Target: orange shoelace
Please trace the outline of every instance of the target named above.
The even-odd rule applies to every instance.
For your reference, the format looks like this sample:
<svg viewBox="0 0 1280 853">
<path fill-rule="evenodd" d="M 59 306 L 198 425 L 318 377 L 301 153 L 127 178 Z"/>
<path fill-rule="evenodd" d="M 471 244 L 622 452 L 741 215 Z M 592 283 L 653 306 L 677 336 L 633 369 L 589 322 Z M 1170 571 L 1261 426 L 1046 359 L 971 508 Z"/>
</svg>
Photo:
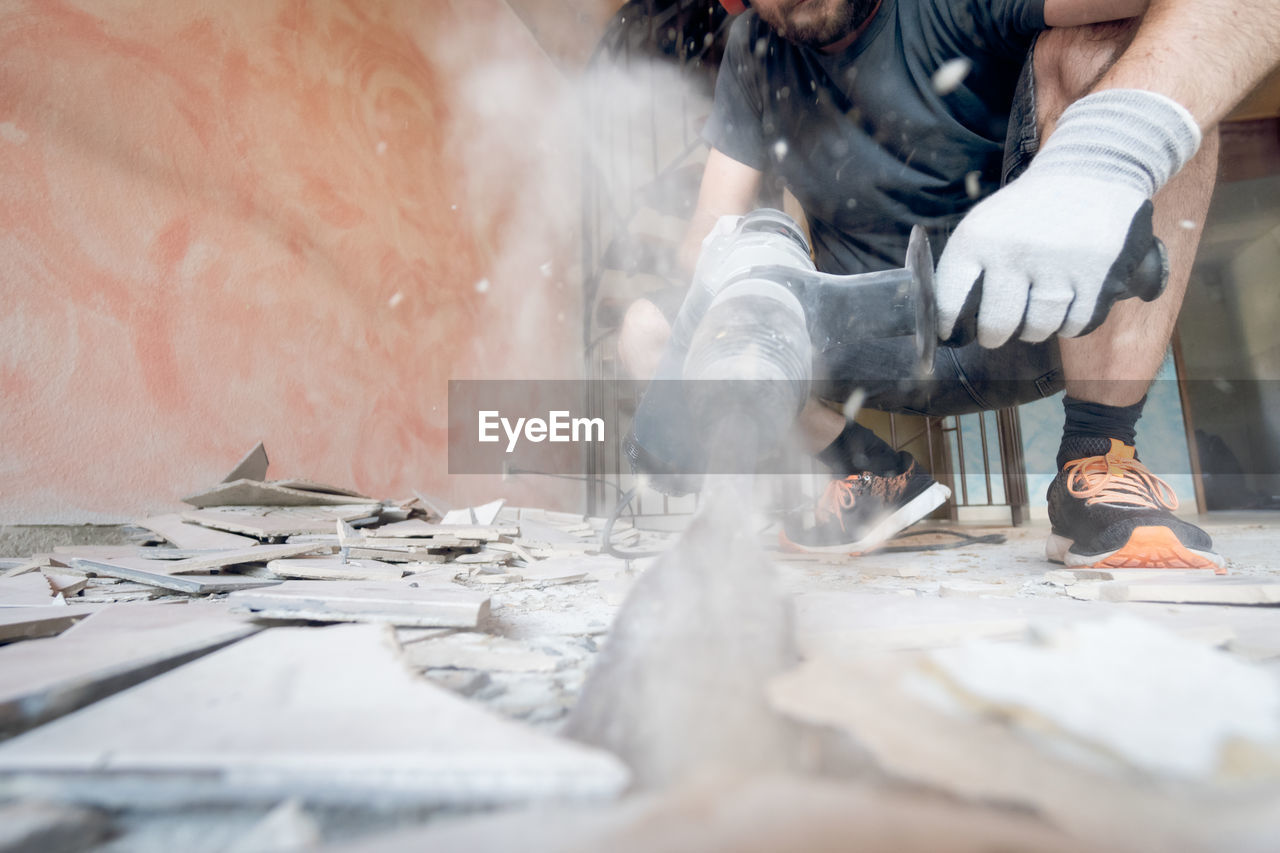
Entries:
<svg viewBox="0 0 1280 853">
<path fill-rule="evenodd" d="M 1146 508 L 1162 507 L 1171 511 L 1178 509 L 1177 495 L 1171 486 L 1153 474 L 1140 462 L 1134 458 L 1134 448 L 1112 438 L 1112 450 L 1104 456 L 1087 457 L 1069 462 L 1063 467 L 1067 477 L 1067 489 L 1072 496 L 1085 499 L 1087 504 L 1105 503 Z"/>
<path fill-rule="evenodd" d="M 843 510 L 852 508 L 855 504 L 861 477 L 857 475 L 851 475 L 843 479 L 830 481 L 827 485 L 818 502 L 815 517 L 820 523 L 833 514 L 840 523 L 841 529 L 844 531 Z"/>
</svg>

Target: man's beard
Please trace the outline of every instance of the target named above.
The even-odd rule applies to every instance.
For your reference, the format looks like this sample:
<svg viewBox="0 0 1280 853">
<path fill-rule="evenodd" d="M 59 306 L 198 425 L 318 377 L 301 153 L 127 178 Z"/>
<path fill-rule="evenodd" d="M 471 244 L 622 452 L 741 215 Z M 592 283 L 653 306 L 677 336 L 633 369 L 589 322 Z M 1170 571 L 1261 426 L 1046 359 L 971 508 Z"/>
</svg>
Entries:
<svg viewBox="0 0 1280 853">
<path fill-rule="evenodd" d="M 854 32 L 866 22 L 876 10 L 881 0 L 810 0 L 797 8 L 793 5 L 784 10 L 769 9 L 763 5 L 756 7 L 761 18 L 787 40 L 805 47 L 821 48 L 834 43 Z"/>
</svg>

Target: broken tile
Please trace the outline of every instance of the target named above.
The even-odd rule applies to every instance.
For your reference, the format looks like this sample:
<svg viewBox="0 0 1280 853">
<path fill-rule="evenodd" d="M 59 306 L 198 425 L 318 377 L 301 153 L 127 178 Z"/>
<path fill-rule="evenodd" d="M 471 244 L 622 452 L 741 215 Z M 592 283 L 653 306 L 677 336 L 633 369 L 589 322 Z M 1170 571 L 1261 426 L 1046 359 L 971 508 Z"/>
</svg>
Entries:
<svg viewBox="0 0 1280 853">
<path fill-rule="evenodd" d="M 45 608 L 28 607 L 16 608 L 0 608 L 0 642 L 8 642 L 20 639 L 29 639 L 53 636 L 64 631 L 91 611 L 87 608 L 53 606 Z"/>
<path fill-rule="evenodd" d="M 496 550 L 489 548 L 482 548 L 476 552 L 460 555 L 452 561 L 461 564 L 477 564 L 484 563 L 496 565 L 508 563 L 512 558 L 511 553 Z"/>
<path fill-rule="evenodd" d="M 486 549 L 490 551 L 501 552 L 511 555 L 527 563 L 532 563 L 540 559 L 520 544 L 513 542 L 505 542 L 491 541 L 486 543 Z"/>
<path fill-rule="evenodd" d="M 448 565 L 434 565 L 422 562 L 403 564 L 408 574 L 400 581 L 411 587 L 426 586 L 443 586 L 449 588 L 457 588 L 453 582 L 457 572 L 456 566 Z"/>
<path fill-rule="evenodd" d="M 53 563 L 48 554 L 37 554 L 28 559 L 17 561 L 4 570 L 0 570 L 0 579 L 16 577 L 36 571 Z"/>
<path fill-rule="evenodd" d="M 104 607 L 58 636 L 0 647 L 0 733 L 12 734 L 61 715 L 120 690 L 214 648 L 255 633 L 260 628 L 230 613 L 225 605 L 214 601 L 171 604 L 121 604 Z"/>
<path fill-rule="evenodd" d="M 508 672 L 553 672 L 561 659 L 520 642 L 475 632 L 458 632 L 403 647 L 404 658 L 411 665 L 419 669 L 436 668 L 471 669 Z"/>
<path fill-rule="evenodd" d="M 1011 597 L 1017 594 L 1017 588 L 1011 585 L 964 581 L 947 581 L 939 585 L 939 596 L 946 598 L 977 598 L 990 596 L 1001 597 Z"/>
<path fill-rule="evenodd" d="M 360 802 L 373 795 L 381 802 L 418 806 L 474 806 L 538 801 L 611 799 L 628 785 L 628 772 L 614 756 L 505 721 L 415 675 L 402 664 L 390 628 L 360 625 L 323 628 L 278 628 L 266 631 L 0 744 L 0 770 L 11 779 L 38 781 L 50 788 L 72 790 L 81 800 L 142 807 L 155 802 L 275 802 L 287 796 L 336 803 Z M 234 685 L 235 704 L 228 703 L 228 685 Z"/>
<path fill-rule="evenodd" d="M 240 479 L 219 485 L 199 493 L 182 498 L 183 502 L 198 508 L 237 506 L 308 507 L 327 505 L 347 505 L 366 504 L 376 507 L 380 505 L 379 500 L 357 496 L 347 493 L 335 493 L 292 488 L 275 483 L 244 479 Z"/>
<path fill-rule="evenodd" d="M 389 581 L 398 580 L 403 576 L 404 572 L 400 566 L 374 560 L 353 559 L 344 561 L 340 556 L 326 558 L 302 558 L 274 560 L 266 565 L 270 572 L 278 577 L 300 579 Z"/>
<path fill-rule="evenodd" d="M 144 568 L 155 573 L 172 575 L 202 573 L 230 567 L 253 563 L 266 563 L 273 560 L 332 550 L 330 546 L 305 544 L 256 545 L 250 547 L 231 550 L 222 550 L 207 552 L 180 552 L 185 555 L 180 559 L 163 559 L 165 549 L 142 549 L 137 553 L 138 559 L 108 559 L 107 562 Z"/>
<path fill-rule="evenodd" d="M 68 597 L 73 596 L 83 590 L 89 584 L 89 577 L 77 574 L 60 574 L 51 569 L 41 571 L 53 594 Z"/>
<path fill-rule="evenodd" d="M 839 659 L 816 657 L 771 681 L 768 691 L 775 706 L 796 720 L 846 733 L 845 748 L 856 749 L 861 767 L 870 761 L 890 776 L 956 801 L 999 803 L 1037 815 L 1081 842 L 1081 850 L 1185 851 L 1271 849 L 1278 824 L 1272 795 L 1250 802 L 1205 796 L 1204 788 L 1174 788 L 1145 784 L 1117 762 L 1081 758 L 1080 753 L 1012 728 L 1005 717 L 952 708 L 934 701 L 932 680 L 927 691 L 919 686 L 926 666 L 922 653 L 894 652 Z M 885 849 L 901 849 L 898 843 L 886 843 Z"/>
<path fill-rule="evenodd" d="M 269 465 L 269 460 L 263 444 L 259 441 L 236 465 L 223 481 L 224 483 L 244 479 L 261 481 L 265 479 Z"/>
<path fill-rule="evenodd" d="M 1081 623 L 1055 633 L 1041 646 L 990 642 L 929 652 L 929 658 L 944 677 L 968 698 L 1001 713 L 1049 721 L 1082 743 L 1094 744 L 1141 769 L 1191 778 L 1208 778 L 1218 773 L 1225 744 L 1234 739 L 1280 746 L 1280 686 L 1261 670 L 1221 652 L 1132 617 L 1124 616 L 1101 622 Z"/>
<path fill-rule="evenodd" d="M 451 538 L 455 540 L 470 540 L 479 541 L 498 540 L 504 537 L 519 535 L 519 527 L 511 525 L 481 525 L 462 523 L 428 523 L 415 518 L 410 520 L 380 526 L 369 531 L 369 538 L 384 539 L 400 539 Z"/>
<path fill-rule="evenodd" d="M 141 527 L 153 531 L 178 548 L 206 550 L 243 548 L 258 544 L 257 540 L 250 537 L 209 528 L 197 523 L 184 521 L 181 515 L 174 514 L 149 517 L 135 523 Z"/>
<path fill-rule="evenodd" d="M 1110 601 L 1252 605 L 1267 605 L 1280 604 L 1280 581 L 1259 577 L 1232 576 L 1228 577 L 1206 575 L 1200 577 L 1177 580 L 1158 578 L 1146 580 L 1102 582 L 1096 585 L 1099 600 Z M 1070 591 L 1074 595 L 1075 586 Z"/>
<path fill-rule="evenodd" d="M 175 594 L 171 591 L 152 586 L 122 581 L 117 578 L 109 578 L 94 575 L 88 578 L 88 586 L 73 600 L 78 604 L 96 604 L 129 601 L 145 601 Z"/>
<path fill-rule="evenodd" d="M 98 574 L 132 581 L 146 585 L 194 595 L 202 595 L 276 585 L 279 581 L 267 578 L 256 578 L 238 574 L 187 574 L 177 575 L 155 570 L 154 565 L 159 561 L 133 560 L 98 560 L 76 559 L 76 566 Z"/>
<path fill-rule="evenodd" d="M 439 638 L 453 633 L 458 629 L 448 628 L 416 628 L 396 627 L 396 639 L 402 647 L 409 644 L 429 639 Z"/>
<path fill-rule="evenodd" d="M 478 583 L 490 585 L 498 585 L 519 582 L 523 579 L 522 575 L 513 572 L 503 571 L 504 572 L 493 573 L 477 572 L 470 575 L 470 579 Z"/>
<path fill-rule="evenodd" d="M 490 525 L 494 523 L 505 502 L 503 498 L 476 507 L 456 509 L 445 513 L 442 519 L 442 524 L 455 524 Z"/>
<path fill-rule="evenodd" d="M 82 545 L 78 546 L 56 546 L 50 554 L 64 565 L 68 565 L 71 559 L 80 557 L 98 559 L 107 559 L 121 557 L 137 557 L 140 551 L 145 549 L 132 545 Z"/>
<path fill-rule="evenodd" d="M 370 535 L 375 535 L 381 538 L 421 538 L 431 536 L 436 526 L 420 519 L 409 519 L 381 525 L 370 531 Z"/>
<path fill-rule="evenodd" d="M 1102 584 L 1097 582 L 1078 582 L 1066 587 L 1066 591 L 1067 595 L 1074 599 L 1084 601 L 1097 601 L 1101 600 L 1101 588 Z"/>
<path fill-rule="evenodd" d="M 286 479 L 271 481 L 276 486 L 298 490 L 351 497 L 361 499 L 372 499 L 368 496 L 353 490 L 322 483 L 303 478 Z"/>
<path fill-rule="evenodd" d="M 426 495 L 417 490 L 411 490 L 417 503 L 423 507 L 426 511 L 426 515 L 430 518 L 442 518 L 448 510 L 448 504 L 431 495 Z"/>
<path fill-rule="evenodd" d="M 365 559 L 407 564 L 412 563 L 442 563 L 448 561 L 449 557 L 446 553 L 412 548 L 404 548 L 352 546 L 347 549 L 348 556 L 352 558 Z"/>
<path fill-rule="evenodd" d="M 331 533 L 336 519 L 349 522 L 369 517 L 371 508 L 367 506 L 344 506 L 330 507 L 243 507 L 199 509 L 183 513 L 183 519 L 216 529 L 245 534 L 262 539 L 304 534 Z"/>
<path fill-rule="evenodd" d="M 489 610 L 489 596 L 458 587 L 444 588 L 437 586 L 414 587 L 403 582 L 389 583 L 350 581 L 288 581 L 268 589 L 232 593 L 228 600 L 236 610 L 264 618 L 297 619 L 327 622 L 377 622 L 403 626 L 474 628 Z"/>
<path fill-rule="evenodd" d="M 111 827 L 105 816 L 98 812 L 76 806 L 48 802 L 19 800 L 0 806 L 0 850 L 4 853 L 21 853 L 25 851 L 39 851 L 43 853 L 77 853 L 91 849 L 108 836 Z"/>
<path fill-rule="evenodd" d="M 563 557 L 597 555 L 603 551 L 603 545 L 597 541 L 571 543 L 566 542 L 552 543 L 531 543 L 527 548 L 528 553 L 537 559 L 547 559 Z"/>
<path fill-rule="evenodd" d="M 29 573 L 14 577 L 0 579 L 0 607 L 43 607 L 66 604 L 61 598 L 56 598 L 42 573 Z"/>
<path fill-rule="evenodd" d="M 1112 580 L 1111 574 L 1105 570 L 1087 569 L 1063 569 L 1045 571 L 1042 578 L 1048 583 L 1058 586 L 1068 586 L 1081 581 Z"/>
</svg>

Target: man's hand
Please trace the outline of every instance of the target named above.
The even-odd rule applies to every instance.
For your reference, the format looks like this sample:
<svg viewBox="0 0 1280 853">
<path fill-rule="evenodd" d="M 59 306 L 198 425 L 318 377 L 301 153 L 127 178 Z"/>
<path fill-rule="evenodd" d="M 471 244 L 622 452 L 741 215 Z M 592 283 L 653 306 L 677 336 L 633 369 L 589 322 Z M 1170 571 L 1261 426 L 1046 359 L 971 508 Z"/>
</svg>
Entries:
<svg viewBox="0 0 1280 853">
<path fill-rule="evenodd" d="M 1086 97 L 1065 110 L 1052 136 L 1023 175 L 969 212 L 952 236 L 939 264 L 936 279 L 940 340 L 964 344 L 975 334 L 983 347 L 999 347 L 1017 332 L 1020 339 L 1037 343 L 1055 333 L 1074 337 L 1099 325 L 1116 294 L 1123 293 L 1130 277 L 1154 243 L 1151 227 L 1151 197 L 1196 152 L 1200 131 L 1186 110 L 1162 95 L 1140 90 L 1109 90 Z"/>
</svg>

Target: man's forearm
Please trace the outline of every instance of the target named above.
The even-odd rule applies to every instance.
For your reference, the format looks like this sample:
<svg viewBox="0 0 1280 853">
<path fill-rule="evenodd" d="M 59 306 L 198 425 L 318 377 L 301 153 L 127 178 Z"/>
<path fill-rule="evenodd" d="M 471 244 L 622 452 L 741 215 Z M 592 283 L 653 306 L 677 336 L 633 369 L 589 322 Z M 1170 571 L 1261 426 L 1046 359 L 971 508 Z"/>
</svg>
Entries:
<svg viewBox="0 0 1280 853">
<path fill-rule="evenodd" d="M 1145 89 L 1165 95 L 1185 107 L 1204 131 L 1216 125 L 1280 60 L 1280 19 L 1274 0 L 1152 0 L 1132 43 L 1095 87 L 1095 91 L 1120 88 Z"/>
</svg>

